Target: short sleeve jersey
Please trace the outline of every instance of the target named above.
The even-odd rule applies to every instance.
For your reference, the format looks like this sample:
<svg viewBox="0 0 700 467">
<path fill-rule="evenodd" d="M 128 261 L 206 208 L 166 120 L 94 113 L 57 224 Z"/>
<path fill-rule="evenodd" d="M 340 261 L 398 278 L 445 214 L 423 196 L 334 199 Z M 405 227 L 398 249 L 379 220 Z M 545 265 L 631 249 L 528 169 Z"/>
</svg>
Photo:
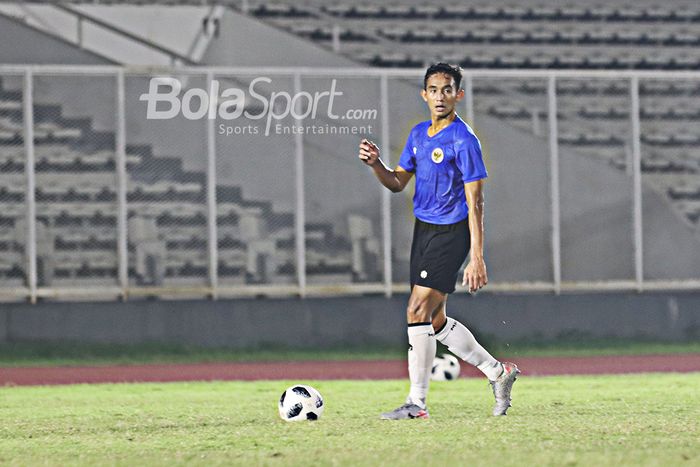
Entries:
<svg viewBox="0 0 700 467">
<path fill-rule="evenodd" d="M 465 197 L 464 183 L 483 179 L 488 176 L 483 160 L 480 142 L 470 127 L 457 115 L 455 120 L 432 137 L 427 134 L 431 121 L 419 123 L 411 130 L 398 165 L 408 172 L 415 172 L 416 182 L 413 200 L 415 216 L 422 221 L 434 224 L 452 224 L 468 218 L 468 208 Z"/>
</svg>

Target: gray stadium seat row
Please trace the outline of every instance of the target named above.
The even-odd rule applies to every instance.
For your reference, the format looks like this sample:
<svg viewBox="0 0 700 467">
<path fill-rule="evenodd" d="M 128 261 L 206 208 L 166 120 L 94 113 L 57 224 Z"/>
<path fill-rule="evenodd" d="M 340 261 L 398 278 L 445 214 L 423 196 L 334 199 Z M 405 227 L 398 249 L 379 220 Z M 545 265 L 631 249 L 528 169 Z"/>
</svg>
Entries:
<svg viewBox="0 0 700 467">
<path fill-rule="evenodd" d="M 116 202 L 114 134 L 93 131 L 90 119 L 65 119 L 59 105 L 36 105 L 35 110 L 37 188 L 35 192 L 38 229 L 49 236 L 40 240 L 49 253 L 39 255 L 39 277 L 41 285 L 68 284 L 76 280 L 117 280 Z M 154 219 L 158 237 L 165 250 L 163 274 L 166 280 L 206 280 L 208 273 L 206 224 L 205 173 L 185 171 L 179 158 L 155 157 L 149 145 L 127 145 L 127 200 L 129 204 L 129 217 L 147 215 Z M 0 178 L 11 183 L 0 185 L 0 253 L 5 261 L 0 266 L 0 277 L 9 283 L 26 281 L 23 238 L 20 226 L 26 215 L 25 206 L 23 136 L 21 94 L 4 90 L 0 84 Z M 254 283 L 263 280 L 247 271 L 247 260 L 244 254 L 249 245 L 237 236 L 241 215 L 250 212 L 267 222 L 266 233 L 272 240 L 280 260 L 273 273 L 293 282 L 295 274 L 294 258 L 293 213 L 273 211 L 270 200 L 246 200 L 238 186 L 218 186 L 216 191 L 219 210 L 217 221 L 221 229 L 218 245 L 221 250 L 220 276 L 242 283 Z M 307 227 L 308 275 L 313 276 L 351 275 L 351 260 L 348 254 L 328 247 L 332 245 L 350 249 L 349 240 L 335 234 L 330 224 L 309 223 Z M 139 278 L 139 272 L 133 267 L 137 246 L 129 241 L 129 274 Z M 76 180 L 85 180 L 76 186 Z"/>
</svg>

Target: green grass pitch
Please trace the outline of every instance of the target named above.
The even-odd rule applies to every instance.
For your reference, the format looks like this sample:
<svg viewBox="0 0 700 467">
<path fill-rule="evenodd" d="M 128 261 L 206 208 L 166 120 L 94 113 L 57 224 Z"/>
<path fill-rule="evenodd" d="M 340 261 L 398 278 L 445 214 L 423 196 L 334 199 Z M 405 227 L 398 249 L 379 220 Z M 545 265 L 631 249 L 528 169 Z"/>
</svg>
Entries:
<svg viewBox="0 0 700 467">
<path fill-rule="evenodd" d="M 700 465 L 700 373 L 686 374 L 650 374 L 623 376 L 521 377 L 514 387 L 514 406 L 507 417 L 491 418 L 492 395 L 485 379 L 468 379 L 432 384 L 429 401 L 431 420 L 380 421 L 377 414 L 401 404 L 407 389 L 407 381 L 297 381 L 315 386 L 325 397 L 326 409 L 321 421 L 289 423 L 278 418 L 276 403 L 282 392 L 292 381 L 93 385 L 0 388 L 0 465 L 303 465 L 399 465 L 403 466 L 442 465 L 636 465 Z"/>
</svg>

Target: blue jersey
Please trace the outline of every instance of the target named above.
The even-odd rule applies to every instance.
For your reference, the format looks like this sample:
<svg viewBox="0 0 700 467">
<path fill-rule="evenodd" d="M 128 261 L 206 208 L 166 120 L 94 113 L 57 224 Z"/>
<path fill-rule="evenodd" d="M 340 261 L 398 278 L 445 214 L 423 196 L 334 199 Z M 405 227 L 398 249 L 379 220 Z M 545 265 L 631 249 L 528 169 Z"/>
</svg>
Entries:
<svg viewBox="0 0 700 467">
<path fill-rule="evenodd" d="M 416 182 L 413 200 L 415 216 L 422 221 L 434 224 L 452 224 L 468 218 L 468 208 L 465 196 L 464 183 L 475 181 L 487 177 L 487 172 L 483 161 L 480 142 L 469 126 L 457 115 L 455 120 L 432 137 L 427 134 L 431 121 L 419 123 L 411 131 L 398 165 L 408 172 L 415 172 Z"/>
</svg>

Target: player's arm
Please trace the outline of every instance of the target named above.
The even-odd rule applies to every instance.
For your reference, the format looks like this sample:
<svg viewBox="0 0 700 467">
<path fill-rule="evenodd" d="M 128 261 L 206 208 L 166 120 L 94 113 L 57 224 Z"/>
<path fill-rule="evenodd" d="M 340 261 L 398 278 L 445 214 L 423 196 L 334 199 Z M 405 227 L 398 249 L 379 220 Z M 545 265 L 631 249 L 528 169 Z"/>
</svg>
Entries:
<svg viewBox="0 0 700 467">
<path fill-rule="evenodd" d="M 464 273 L 462 285 L 467 286 L 470 293 L 475 292 L 484 286 L 488 283 L 487 275 L 483 252 L 484 248 L 484 198 L 483 191 L 484 179 L 470 182 L 464 184 L 466 200 L 469 210 L 468 220 L 471 239 L 471 249 L 470 260 Z"/>
<path fill-rule="evenodd" d="M 391 191 L 395 193 L 403 190 L 413 175 L 413 173 L 407 171 L 400 167 L 392 170 L 386 166 L 379 156 L 379 149 L 376 144 L 363 138 L 359 146 L 359 159 L 372 168 L 373 172 L 382 184 Z"/>
</svg>

